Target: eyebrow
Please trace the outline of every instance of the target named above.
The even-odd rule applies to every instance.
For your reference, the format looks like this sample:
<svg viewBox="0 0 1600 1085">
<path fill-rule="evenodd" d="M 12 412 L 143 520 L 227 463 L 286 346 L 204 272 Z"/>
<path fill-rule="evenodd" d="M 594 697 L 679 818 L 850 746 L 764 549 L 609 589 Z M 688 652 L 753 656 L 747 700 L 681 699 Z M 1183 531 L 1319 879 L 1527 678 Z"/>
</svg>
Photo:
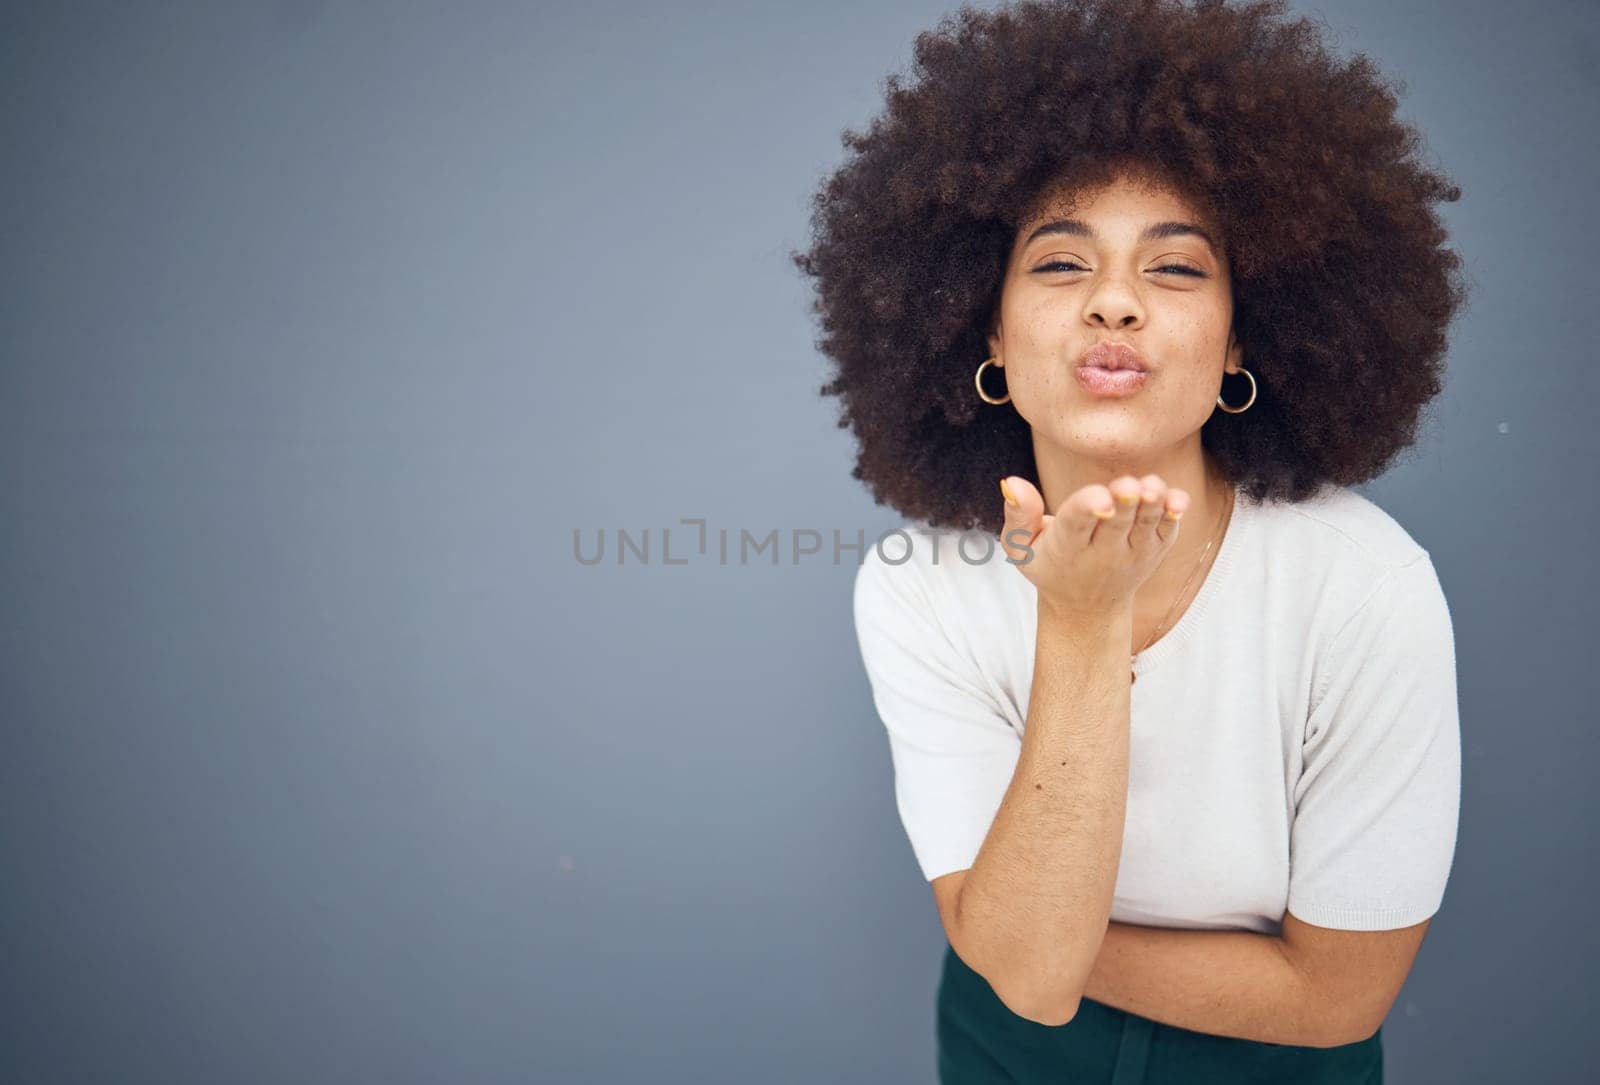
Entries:
<svg viewBox="0 0 1600 1085">
<path fill-rule="evenodd" d="M 1139 236 L 1138 243 L 1142 244 L 1154 240 L 1180 236 L 1197 236 L 1215 251 L 1219 248 L 1209 233 L 1194 223 L 1178 221 L 1165 221 L 1150 225 Z M 1025 247 L 1041 237 L 1051 235 L 1065 235 L 1078 236 L 1098 241 L 1098 236 L 1084 221 L 1073 219 L 1064 219 L 1045 223 L 1034 230 L 1023 243 Z"/>
</svg>

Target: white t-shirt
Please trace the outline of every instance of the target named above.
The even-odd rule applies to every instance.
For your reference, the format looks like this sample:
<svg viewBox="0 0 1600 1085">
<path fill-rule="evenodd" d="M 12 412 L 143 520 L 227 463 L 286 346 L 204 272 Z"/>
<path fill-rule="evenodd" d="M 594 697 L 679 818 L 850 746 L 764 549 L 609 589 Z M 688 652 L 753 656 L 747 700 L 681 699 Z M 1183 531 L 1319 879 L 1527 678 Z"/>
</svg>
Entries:
<svg viewBox="0 0 1600 1085">
<path fill-rule="evenodd" d="M 1154 926 L 1279 932 L 1285 910 L 1314 925 L 1353 930 L 1393 929 L 1420 923 L 1439 909 L 1455 849 L 1460 793 L 1460 744 L 1453 630 L 1447 604 L 1428 553 L 1384 510 L 1351 489 L 1327 485 L 1308 501 L 1255 503 L 1238 491 L 1232 519 L 1199 591 L 1175 625 L 1136 658 L 1131 696 L 1130 759 L 1124 839 L 1111 919 Z M 971 867 L 1013 776 L 1027 716 L 1036 636 L 1036 590 L 987 533 L 937 530 L 913 520 L 868 549 L 853 588 L 856 631 L 877 712 L 888 732 L 898 812 L 925 879 Z"/>
</svg>

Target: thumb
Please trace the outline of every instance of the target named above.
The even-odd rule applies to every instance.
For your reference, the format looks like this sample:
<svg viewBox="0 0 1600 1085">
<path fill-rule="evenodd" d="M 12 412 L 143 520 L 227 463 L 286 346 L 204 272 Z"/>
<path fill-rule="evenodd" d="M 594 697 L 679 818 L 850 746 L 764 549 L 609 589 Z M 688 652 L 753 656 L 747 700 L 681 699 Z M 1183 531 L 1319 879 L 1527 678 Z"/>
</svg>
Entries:
<svg viewBox="0 0 1600 1085">
<path fill-rule="evenodd" d="M 1038 535 L 1045 523 L 1045 507 L 1043 497 L 1030 481 L 1012 474 L 1002 479 L 1000 485 L 1004 506 L 1004 521 L 1001 532 L 1001 544 L 1014 561 L 1023 561 L 1029 556 L 1024 547 Z"/>
</svg>

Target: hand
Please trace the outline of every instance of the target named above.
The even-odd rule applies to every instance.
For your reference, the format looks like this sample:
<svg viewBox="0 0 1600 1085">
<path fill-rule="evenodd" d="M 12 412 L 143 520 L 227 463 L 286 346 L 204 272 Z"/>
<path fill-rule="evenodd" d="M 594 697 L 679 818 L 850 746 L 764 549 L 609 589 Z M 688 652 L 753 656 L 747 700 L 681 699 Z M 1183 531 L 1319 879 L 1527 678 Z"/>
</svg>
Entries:
<svg viewBox="0 0 1600 1085">
<path fill-rule="evenodd" d="M 1046 511 L 1042 495 L 1028 480 L 1009 475 L 1001 484 L 1017 504 L 1005 504 L 1001 544 L 1019 571 L 1036 586 L 1041 601 L 1068 615 L 1096 617 L 1114 613 L 1121 607 L 1131 607 L 1136 590 L 1154 573 L 1178 536 L 1178 517 L 1188 507 L 1190 496 L 1182 489 L 1170 489 L 1159 476 L 1152 474 L 1140 479 L 1123 475 L 1107 485 L 1088 484 L 1067 497 L 1053 514 Z"/>
</svg>

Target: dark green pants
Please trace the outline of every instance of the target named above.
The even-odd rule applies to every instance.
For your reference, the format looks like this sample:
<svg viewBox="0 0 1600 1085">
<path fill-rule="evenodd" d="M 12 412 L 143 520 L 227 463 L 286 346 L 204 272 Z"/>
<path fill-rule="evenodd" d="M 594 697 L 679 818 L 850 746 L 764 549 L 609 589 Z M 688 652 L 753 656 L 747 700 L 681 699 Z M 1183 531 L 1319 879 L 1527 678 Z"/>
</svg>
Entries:
<svg viewBox="0 0 1600 1085">
<path fill-rule="evenodd" d="M 1045 1026 L 1011 1012 L 981 975 L 969 968 L 947 944 L 937 1002 L 938 1071 L 941 1085 L 1061 1083 L 1069 1085 L 1382 1085 L 1381 1029 L 1367 1040 L 1332 1048 L 1272 1044 L 1193 1031 L 1160 1023 L 1084 998 L 1071 1022 L 1060 1026 Z"/>
</svg>

